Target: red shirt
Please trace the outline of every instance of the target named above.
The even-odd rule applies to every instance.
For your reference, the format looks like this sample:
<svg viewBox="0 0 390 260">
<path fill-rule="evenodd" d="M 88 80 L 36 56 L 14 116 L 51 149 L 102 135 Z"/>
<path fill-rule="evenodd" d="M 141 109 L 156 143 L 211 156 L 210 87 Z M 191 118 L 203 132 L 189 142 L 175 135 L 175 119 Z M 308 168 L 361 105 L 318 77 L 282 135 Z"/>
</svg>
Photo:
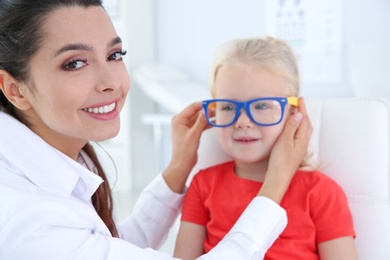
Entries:
<svg viewBox="0 0 390 260">
<path fill-rule="evenodd" d="M 288 218 L 288 225 L 266 254 L 264 259 L 318 259 L 317 244 L 326 241 L 345 236 L 355 236 L 352 218 L 345 194 L 337 183 L 325 175 L 319 172 L 311 172 L 297 171 L 281 203 L 282 207 L 286 210 Z M 262 183 L 238 177 L 234 172 L 234 162 L 227 162 L 201 171 L 195 175 L 185 198 L 181 220 L 202 225 L 207 228 L 207 236 L 204 242 L 205 253 L 210 251 L 223 237 L 230 229 L 253 198 L 257 195 Z"/>
</svg>

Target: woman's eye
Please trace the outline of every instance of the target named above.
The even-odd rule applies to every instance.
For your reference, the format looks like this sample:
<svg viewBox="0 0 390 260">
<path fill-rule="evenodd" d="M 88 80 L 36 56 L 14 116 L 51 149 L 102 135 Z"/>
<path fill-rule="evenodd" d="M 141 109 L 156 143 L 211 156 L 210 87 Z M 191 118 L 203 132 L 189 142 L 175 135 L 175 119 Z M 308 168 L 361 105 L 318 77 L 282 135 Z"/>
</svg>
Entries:
<svg viewBox="0 0 390 260">
<path fill-rule="evenodd" d="M 127 53 L 127 51 L 119 51 L 115 52 L 110 55 L 109 54 L 108 60 L 122 60 L 123 56 L 125 56 Z"/>
<path fill-rule="evenodd" d="M 69 70 L 77 70 L 87 65 L 88 65 L 86 59 L 82 59 L 78 60 L 74 60 L 67 63 L 63 66 L 64 69 Z"/>
</svg>

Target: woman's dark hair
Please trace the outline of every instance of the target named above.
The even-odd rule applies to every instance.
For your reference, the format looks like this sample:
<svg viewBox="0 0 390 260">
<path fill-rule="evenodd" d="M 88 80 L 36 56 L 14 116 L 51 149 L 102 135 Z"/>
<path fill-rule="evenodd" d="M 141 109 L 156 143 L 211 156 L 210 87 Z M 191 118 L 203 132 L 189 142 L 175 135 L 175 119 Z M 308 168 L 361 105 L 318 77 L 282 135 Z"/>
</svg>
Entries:
<svg viewBox="0 0 390 260">
<path fill-rule="evenodd" d="M 17 80 L 21 82 L 25 82 L 30 78 L 29 69 L 29 63 L 34 54 L 38 51 L 45 36 L 42 31 L 42 25 L 48 15 L 53 11 L 60 7 L 64 7 L 79 6 L 83 7 L 96 6 L 102 6 L 102 0 L 0 0 L 0 70 L 4 70 Z M 104 181 L 99 187 L 92 198 L 92 202 L 97 212 L 109 229 L 113 236 L 118 237 L 118 233 L 113 218 L 113 200 L 107 177 L 100 163 L 92 146 L 88 142 L 83 149 L 92 160 L 98 170 L 98 174 Z M 8 100 L 0 89 L 0 111 L 6 112 L 22 122 L 27 121 L 18 110 Z"/>
</svg>

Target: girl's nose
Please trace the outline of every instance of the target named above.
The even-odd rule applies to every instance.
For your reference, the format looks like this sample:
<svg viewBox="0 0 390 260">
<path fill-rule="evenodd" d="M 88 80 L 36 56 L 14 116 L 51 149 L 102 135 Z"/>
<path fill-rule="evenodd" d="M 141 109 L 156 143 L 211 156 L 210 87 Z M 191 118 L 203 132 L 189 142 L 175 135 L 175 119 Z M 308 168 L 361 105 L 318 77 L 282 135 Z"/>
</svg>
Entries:
<svg viewBox="0 0 390 260">
<path fill-rule="evenodd" d="M 235 125 L 236 128 L 251 128 L 255 125 L 254 124 L 247 114 L 245 110 L 243 108 L 240 112 L 239 117 L 238 117 L 236 122 Z"/>
</svg>

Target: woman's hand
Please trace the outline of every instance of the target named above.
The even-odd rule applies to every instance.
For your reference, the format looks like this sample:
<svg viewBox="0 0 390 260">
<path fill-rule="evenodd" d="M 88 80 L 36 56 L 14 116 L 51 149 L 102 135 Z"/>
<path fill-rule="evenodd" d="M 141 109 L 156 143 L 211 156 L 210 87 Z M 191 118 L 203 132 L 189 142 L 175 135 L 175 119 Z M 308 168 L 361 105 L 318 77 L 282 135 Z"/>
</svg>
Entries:
<svg viewBox="0 0 390 260">
<path fill-rule="evenodd" d="M 312 127 L 306 112 L 305 104 L 303 98 L 299 98 L 298 110 L 288 119 L 282 132 L 271 151 L 268 168 L 264 183 L 258 195 L 268 197 L 278 203 L 281 201 L 295 173 L 306 154 L 312 131 Z"/>
<path fill-rule="evenodd" d="M 163 176 L 168 185 L 174 192 L 181 193 L 184 191 L 186 181 L 192 169 L 197 161 L 197 152 L 202 132 L 209 127 L 203 112 L 202 107 L 200 102 L 197 102 L 190 105 L 177 115 L 173 117 L 171 124 L 172 134 L 172 156 L 169 165 L 163 173 Z"/>
</svg>

